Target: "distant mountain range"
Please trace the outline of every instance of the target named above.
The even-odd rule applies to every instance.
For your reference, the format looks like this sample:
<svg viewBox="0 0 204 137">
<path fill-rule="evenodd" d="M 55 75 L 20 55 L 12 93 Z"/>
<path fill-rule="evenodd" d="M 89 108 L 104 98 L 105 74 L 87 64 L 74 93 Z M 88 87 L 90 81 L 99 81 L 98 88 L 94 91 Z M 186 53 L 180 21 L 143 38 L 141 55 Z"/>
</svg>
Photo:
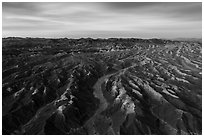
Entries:
<svg viewBox="0 0 204 137">
<path fill-rule="evenodd" d="M 197 42 L 201 42 L 202 44 L 202 38 L 176 38 L 171 40 L 184 41 L 188 41 Z"/>
</svg>

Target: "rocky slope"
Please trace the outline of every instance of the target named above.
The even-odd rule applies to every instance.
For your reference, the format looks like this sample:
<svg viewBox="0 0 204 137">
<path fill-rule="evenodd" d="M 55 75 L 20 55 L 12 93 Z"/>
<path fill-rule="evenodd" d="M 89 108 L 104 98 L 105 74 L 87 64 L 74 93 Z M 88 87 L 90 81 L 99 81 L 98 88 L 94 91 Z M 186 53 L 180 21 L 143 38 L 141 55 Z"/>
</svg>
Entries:
<svg viewBox="0 0 204 137">
<path fill-rule="evenodd" d="M 4 38 L 2 50 L 3 55 L 2 89 L 2 130 L 3 134 L 102 134 L 171 134 L 202 134 L 202 44 L 198 42 L 173 41 L 169 40 L 153 39 L 92 39 L 57 39 L 25 38 Z"/>
</svg>

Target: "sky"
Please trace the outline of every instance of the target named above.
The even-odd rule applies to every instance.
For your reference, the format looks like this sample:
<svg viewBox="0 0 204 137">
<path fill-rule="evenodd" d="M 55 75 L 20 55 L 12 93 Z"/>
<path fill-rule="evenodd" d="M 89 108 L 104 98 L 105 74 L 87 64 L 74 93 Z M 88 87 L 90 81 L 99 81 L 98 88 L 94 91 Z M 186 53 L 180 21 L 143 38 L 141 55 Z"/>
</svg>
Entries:
<svg viewBox="0 0 204 137">
<path fill-rule="evenodd" d="M 103 2 L 101 3 L 97 2 L 93 3 L 87 2 L 35 2 L 2 2 L 2 33 L 3 37 L 43 37 L 60 38 L 58 37 L 77 38 L 87 37 L 96 38 L 108 38 L 113 37 L 128 38 L 132 37 L 139 38 L 202 38 L 202 2 L 174 2 L 170 3 L 148 2 Z"/>
</svg>

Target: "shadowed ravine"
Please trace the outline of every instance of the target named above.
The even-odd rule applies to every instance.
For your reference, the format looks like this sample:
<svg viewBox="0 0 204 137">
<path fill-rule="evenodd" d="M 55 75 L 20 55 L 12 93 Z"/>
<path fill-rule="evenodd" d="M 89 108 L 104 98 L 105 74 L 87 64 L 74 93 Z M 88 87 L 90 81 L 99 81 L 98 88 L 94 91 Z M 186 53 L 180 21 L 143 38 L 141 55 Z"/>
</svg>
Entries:
<svg viewBox="0 0 204 137">
<path fill-rule="evenodd" d="M 98 115 L 106 109 L 108 105 L 108 103 L 105 98 L 104 98 L 102 89 L 101 88 L 102 84 L 111 74 L 107 75 L 106 75 L 98 79 L 94 86 L 93 85 L 94 93 L 93 91 L 94 96 L 100 100 L 99 106 L 96 111 L 94 115 L 95 116 L 93 116 L 85 123 L 85 127 L 87 127 L 89 134 L 94 134 L 97 132 L 94 132 L 93 125 L 95 121 L 96 120 Z"/>
</svg>

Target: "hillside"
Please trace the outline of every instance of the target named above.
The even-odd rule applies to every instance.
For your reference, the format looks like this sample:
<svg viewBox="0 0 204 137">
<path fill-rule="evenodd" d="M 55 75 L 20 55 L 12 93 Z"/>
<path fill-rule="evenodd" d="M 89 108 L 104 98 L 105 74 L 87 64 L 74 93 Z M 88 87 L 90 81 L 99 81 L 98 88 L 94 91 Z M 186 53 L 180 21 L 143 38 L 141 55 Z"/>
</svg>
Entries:
<svg viewBox="0 0 204 137">
<path fill-rule="evenodd" d="M 71 39 L 19 38 L 12 37 L 8 38 L 3 38 L 2 52 L 2 130 L 3 134 L 23 134 L 27 135 L 40 134 L 56 135 L 75 134 L 118 134 L 129 135 L 135 134 L 139 135 L 148 134 L 160 135 L 193 134 L 202 134 L 202 44 L 198 42 L 184 41 L 177 41 L 157 39 L 119 39 L 115 38 L 105 39 Z"/>
</svg>

